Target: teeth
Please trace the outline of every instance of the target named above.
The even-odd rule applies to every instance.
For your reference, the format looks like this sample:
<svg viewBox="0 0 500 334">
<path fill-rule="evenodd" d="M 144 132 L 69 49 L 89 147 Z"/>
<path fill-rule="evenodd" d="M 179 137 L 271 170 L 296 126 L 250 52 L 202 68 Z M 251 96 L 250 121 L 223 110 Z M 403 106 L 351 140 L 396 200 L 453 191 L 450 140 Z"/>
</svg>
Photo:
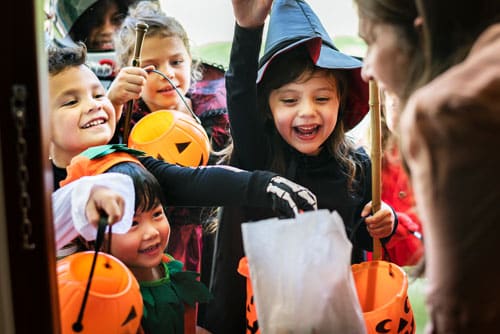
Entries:
<svg viewBox="0 0 500 334">
<path fill-rule="evenodd" d="M 302 131 L 311 131 L 317 128 L 317 126 L 298 126 L 297 128 Z"/>
<path fill-rule="evenodd" d="M 100 120 L 95 120 L 88 123 L 83 126 L 82 128 L 84 128 L 84 129 L 99 125 L 104 123 L 106 122 L 102 119 L 98 119 Z"/>
<path fill-rule="evenodd" d="M 318 127 L 319 126 L 299 126 L 295 128 L 297 132 L 306 135 L 310 135 L 317 131 Z"/>
<path fill-rule="evenodd" d="M 158 246 L 156 245 L 149 247 L 140 251 L 141 253 L 145 253 L 153 250 Z"/>
</svg>

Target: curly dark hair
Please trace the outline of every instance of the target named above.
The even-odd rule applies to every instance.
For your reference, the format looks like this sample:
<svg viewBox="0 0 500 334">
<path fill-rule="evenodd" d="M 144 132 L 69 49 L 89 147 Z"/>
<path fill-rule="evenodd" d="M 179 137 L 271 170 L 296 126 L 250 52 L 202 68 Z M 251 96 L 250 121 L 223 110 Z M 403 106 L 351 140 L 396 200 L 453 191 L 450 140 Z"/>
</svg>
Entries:
<svg viewBox="0 0 500 334">
<path fill-rule="evenodd" d="M 74 67 L 79 66 L 85 64 L 87 53 L 86 47 L 83 43 L 79 43 L 75 46 L 64 47 L 53 45 L 48 47 L 48 64 L 49 74 L 52 76 L 57 74 L 61 72 L 70 67 Z"/>
</svg>

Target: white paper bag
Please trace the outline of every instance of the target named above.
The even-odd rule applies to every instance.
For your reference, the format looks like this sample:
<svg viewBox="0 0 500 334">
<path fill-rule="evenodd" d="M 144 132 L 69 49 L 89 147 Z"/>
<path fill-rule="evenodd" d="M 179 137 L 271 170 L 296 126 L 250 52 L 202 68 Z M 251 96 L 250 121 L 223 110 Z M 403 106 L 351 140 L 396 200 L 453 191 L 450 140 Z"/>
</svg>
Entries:
<svg viewBox="0 0 500 334">
<path fill-rule="evenodd" d="M 336 212 L 331 213 L 327 210 L 305 212 L 294 219 L 280 220 L 272 219 L 242 224 L 244 247 L 248 261 L 259 325 L 262 334 L 289 333 L 324 333 L 361 334 L 366 332 L 362 311 L 359 303 L 351 269 L 351 255 L 352 245 L 347 237 L 342 219 Z"/>
</svg>

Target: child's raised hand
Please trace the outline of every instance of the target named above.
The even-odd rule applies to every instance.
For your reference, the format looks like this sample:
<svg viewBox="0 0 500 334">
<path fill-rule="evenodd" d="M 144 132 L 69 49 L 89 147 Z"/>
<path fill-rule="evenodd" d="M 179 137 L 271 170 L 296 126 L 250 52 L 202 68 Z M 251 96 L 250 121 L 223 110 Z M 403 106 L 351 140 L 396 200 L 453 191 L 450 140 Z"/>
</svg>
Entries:
<svg viewBox="0 0 500 334">
<path fill-rule="evenodd" d="M 365 222 L 367 226 L 367 230 L 372 238 L 376 238 L 378 239 L 388 237 L 392 232 L 394 228 L 395 220 L 393 211 L 389 205 L 383 202 L 381 204 L 381 208 L 375 214 L 371 215 L 372 211 L 372 203 L 371 201 L 365 205 L 361 214 L 362 217 L 366 217 Z"/>
<path fill-rule="evenodd" d="M 116 223 L 122 219 L 125 209 L 125 201 L 122 196 L 107 187 L 99 186 L 94 186 L 90 193 L 89 199 L 86 205 L 85 210 L 86 217 L 89 223 L 97 227 L 102 212 L 106 213 L 108 217 L 108 224 Z"/>
<path fill-rule="evenodd" d="M 259 27 L 263 25 L 272 5 L 272 0 L 232 0 L 233 8 L 234 15 L 237 23 L 240 27 L 249 28 L 255 28 Z"/>
<path fill-rule="evenodd" d="M 148 74 L 147 71 L 150 67 L 142 68 L 129 66 L 131 67 L 125 67 L 121 69 L 109 88 L 107 94 L 108 97 L 114 106 L 117 113 L 117 120 L 120 118 L 122 107 L 125 103 L 133 99 L 138 99 L 141 95 L 147 79 Z"/>
</svg>

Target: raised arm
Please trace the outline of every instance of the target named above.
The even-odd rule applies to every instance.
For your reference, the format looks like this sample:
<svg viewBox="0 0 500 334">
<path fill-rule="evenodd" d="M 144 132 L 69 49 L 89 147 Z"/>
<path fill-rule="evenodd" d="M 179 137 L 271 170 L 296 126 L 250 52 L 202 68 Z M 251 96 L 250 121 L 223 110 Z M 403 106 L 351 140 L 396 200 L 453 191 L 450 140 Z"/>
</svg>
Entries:
<svg viewBox="0 0 500 334">
<path fill-rule="evenodd" d="M 254 28 L 263 26 L 266 18 L 269 13 L 273 0 L 232 0 L 234 16 L 238 25 L 245 28 Z"/>
<path fill-rule="evenodd" d="M 259 115 L 257 107 L 257 88 L 256 81 L 257 77 L 259 52 L 262 41 L 263 25 L 270 8 L 272 1 L 248 1 L 234 0 L 233 5 L 236 22 L 232 44 L 229 67 L 226 73 L 226 86 L 228 110 L 234 147 L 232 159 L 232 164 L 250 170 L 263 169 L 267 155 L 265 151 L 266 144 L 261 135 L 264 130 L 264 119 Z"/>
</svg>

